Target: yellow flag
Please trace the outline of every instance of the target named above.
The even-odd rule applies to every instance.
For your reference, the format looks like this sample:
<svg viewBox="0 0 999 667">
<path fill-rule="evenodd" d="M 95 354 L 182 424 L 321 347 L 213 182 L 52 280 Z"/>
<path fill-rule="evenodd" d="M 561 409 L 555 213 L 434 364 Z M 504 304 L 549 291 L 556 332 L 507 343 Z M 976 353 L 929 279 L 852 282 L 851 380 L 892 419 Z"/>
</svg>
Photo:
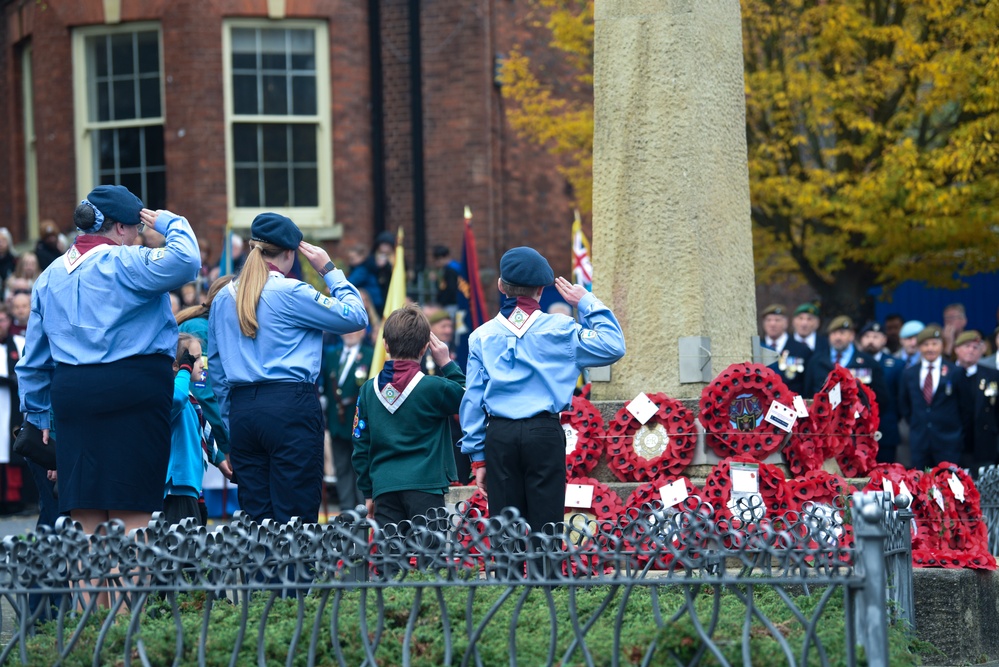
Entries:
<svg viewBox="0 0 999 667">
<path fill-rule="evenodd" d="M 406 273 L 404 261 L 403 230 L 400 226 L 397 235 L 395 254 L 395 261 L 382 315 L 383 321 L 394 311 L 404 306 L 406 302 Z M 377 377 L 384 365 L 386 356 L 383 341 L 383 327 L 379 327 L 374 347 L 374 353 L 370 369 L 369 379 Z"/>
</svg>

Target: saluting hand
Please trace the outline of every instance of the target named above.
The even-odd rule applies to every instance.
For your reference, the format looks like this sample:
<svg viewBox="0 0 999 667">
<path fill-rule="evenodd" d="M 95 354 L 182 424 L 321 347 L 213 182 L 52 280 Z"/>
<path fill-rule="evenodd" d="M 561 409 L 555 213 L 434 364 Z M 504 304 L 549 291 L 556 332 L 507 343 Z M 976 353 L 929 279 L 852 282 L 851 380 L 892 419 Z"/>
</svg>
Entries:
<svg viewBox="0 0 999 667">
<path fill-rule="evenodd" d="M 589 292 L 581 285 L 571 283 L 561 276 L 555 279 L 555 287 L 559 293 L 570 306 L 576 307 L 581 299 Z"/>
<path fill-rule="evenodd" d="M 441 368 L 451 361 L 450 352 L 448 346 L 432 333 L 430 335 L 430 349 L 433 360 L 437 367 Z"/>
<path fill-rule="evenodd" d="M 154 211 L 149 209 L 143 208 L 140 212 L 139 216 L 142 223 L 151 228 L 155 228 L 155 223 L 160 211 Z"/>
<path fill-rule="evenodd" d="M 314 269 L 322 275 L 326 264 L 331 261 L 328 253 L 324 248 L 308 243 L 303 240 L 299 246 L 299 250 L 306 258 Z"/>
</svg>

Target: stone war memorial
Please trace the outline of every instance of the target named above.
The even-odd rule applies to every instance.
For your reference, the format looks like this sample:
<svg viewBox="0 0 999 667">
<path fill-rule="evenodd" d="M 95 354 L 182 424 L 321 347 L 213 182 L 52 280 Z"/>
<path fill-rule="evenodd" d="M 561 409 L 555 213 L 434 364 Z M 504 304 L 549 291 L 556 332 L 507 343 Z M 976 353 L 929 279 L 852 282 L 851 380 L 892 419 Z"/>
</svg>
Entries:
<svg viewBox="0 0 999 667">
<path fill-rule="evenodd" d="M 814 396 L 791 392 L 757 340 L 739 3 L 732 0 L 598 0 L 595 5 L 594 293 L 614 311 L 626 333 L 627 355 L 611 368 L 591 369 L 591 383 L 560 417 L 566 436 L 566 521 L 553 532 L 533 530 L 513 511 L 489 517 L 485 496 L 473 487 L 451 487 L 448 507 L 412 522 L 380 526 L 358 508 L 318 524 L 254 522 L 242 514 L 214 530 L 154 519 L 147 528 L 126 535 L 119 524 L 90 536 L 66 518 L 56 527 L 0 543 L 0 664 L 198 664 L 420 665 L 917 664 L 914 636 L 933 644 L 922 659 L 932 664 L 964 664 L 999 659 L 999 602 L 990 527 L 996 526 L 999 471 L 983 471 L 977 483 L 961 468 L 946 463 L 926 472 L 877 463 L 879 411 L 865 379 L 837 365 Z"/>
</svg>

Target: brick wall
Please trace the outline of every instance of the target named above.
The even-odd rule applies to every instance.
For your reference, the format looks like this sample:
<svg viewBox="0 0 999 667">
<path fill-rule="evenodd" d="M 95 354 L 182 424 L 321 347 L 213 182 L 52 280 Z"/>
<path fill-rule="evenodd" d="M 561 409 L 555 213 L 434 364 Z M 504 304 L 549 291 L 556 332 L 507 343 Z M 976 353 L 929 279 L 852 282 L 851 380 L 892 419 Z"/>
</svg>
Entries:
<svg viewBox="0 0 999 667">
<path fill-rule="evenodd" d="M 495 54 L 508 52 L 513 43 L 547 42 L 547 37 L 530 25 L 528 0 L 424 0 L 421 4 L 425 173 L 426 250 L 443 243 L 460 256 L 463 206 L 470 205 L 488 294 L 501 253 L 512 245 L 531 244 L 548 255 L 558 273 L 568 272 L 571 207 L 566 185 L 548 153 L 522 141 L 509 129 L 500 92 L 493 82 Z M 221 37 L 224 17 L 266 17 L 267 0 L 227 0 L 208 3 L 197 0 L 122 0 L 122 21 L 155 20 L 162 26 L 168 207 L 189 217 L 200 237 L 212 242 L 212 258 L 217 258 L 227 214 Z M 24 226 L 23 141 L 18 135 L 21 115 L 13 19 L 33 45 L 40 218 L 51 217 L 69 227 L 69 215 L 77 199 L 72 94 L 72 28 L 104 23 L 103 0 L 52 0 L 43 4 L 13 0 L 4 4 L 0 59 L 0 120 L 5 130 L 0 137 L 0 212 L 16 231 Z M 344 227 L 343 245 L 370 242 L 374 235 L 367 1 L 359 0 L 286 0 L 286 18 L 321 18 L 329 22 L 335 217 Z M 413 227 L 413 183 L 409 71 L 409 0 L 381 0 L 381 24 L 385 116 L 386 226 L 393 231 L 401 225 L 406 231 L 407 263 L 415 265 Z M 550 66 L 541 47 L 538 64 Z"/>
</svg>

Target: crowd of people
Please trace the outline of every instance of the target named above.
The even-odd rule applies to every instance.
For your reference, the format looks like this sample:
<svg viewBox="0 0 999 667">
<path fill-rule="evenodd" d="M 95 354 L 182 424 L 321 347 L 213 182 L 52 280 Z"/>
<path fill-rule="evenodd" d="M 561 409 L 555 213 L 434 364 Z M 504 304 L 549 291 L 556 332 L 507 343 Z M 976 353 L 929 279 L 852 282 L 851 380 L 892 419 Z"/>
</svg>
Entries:
<svg viewBox="0 0 999 667">
<path fill-rule="evenodd" d="M 995 408 L 999 387 L 999 326 L 987 333 L 967 329 L 968 319 L 963 304 L 950 304 L 942 312 L 943 324 L 904 319 L 899 313 L 887 316 L 884 322 L 870 321 L 858 327 L 848 316 L 834 316 L 823 326 L 817 304 L 805 302 L 792 311 L 777 303 L 763 309 L 761 345 L 779 353 L 779 360 L 773 364 L 791 390 L 809 398 L 821 389 L 830 371 L 838 364 L 849 371 L 875 393 L 880 415 L 878 462 L 899 462 L 920 470 L 946 461 L 970 469 L 975 476 L 980 467 L 999 463 L 999 411 Z"/>
<path fill-rule="evenodd" d="M 25 295 L 15 283 L 0 316 L 0 332 L 8 343 L 6 401 L 0 398 L 11 423 L 23 422 L 18 438 L 55 451 L 55 465 L 15 464 L 7 442 L 2 490 L 24 502 L 27 472 L 37 481 L 41 523 L 67 514 L 91 532 L 107 520 L 120 519 L 128 529 L 144 526 L 158 510 L 169 521 L 207 521 L 202 494 L 205 473 L 210 465 L 238 484 L 240 506 L 253 519 L 318 521 L 324 473 L 324 440 L 329 434 L 341 508 L 363 506 L 381 522 L 398 522 L 442 505 L 449 484 L 475 482 L 488 496 L 493 513 L 513 505 L 534 525 L 562 520 L 565 436 L 557 416 L 569 406 L 582 368 L 611 364 L 624 354 L 624 336 L 613 314 L 586 289 L 555 276 L 546 259 L 531 248 L 514 248 L 503 255 L 497 287 L 505 296 L 498 316 L 470 334 L 467 368 L 460 368 L 452 349 L 457 270 L 445 246 L 434 247 L 439 304 L 409 305 L 377 318 L 391 272 L 392 238 L 382 234 L 363 260 L 360 247 L 351 249 L 350 279 L 323 248 L 309 244 L 293 221 L 278 213 L 261 213 L 252 222 L 246 251 L 233 244 L 234 275 L 206 269 L 206 250 L 183 215 L 148 208 L 123 186 L 99 186 L 77 206 L 72 217 L 78 233 L 70 240 L 46 224 L 33 257 L 48 265 L 32 273 Z M 551 285 L 579 318 L 541 311 L 541 293 Z M 371 378 L 372 344 L 380 328 L 389 361 Z M 322 291 L 301 280 L 301 261 L 307 262 L 325 284 Z"/>
<path fill-rule="evenodd" d="M 0 511 L 11 514 L 38 498 L 41 522 L 66 513 L 90 529 L 114 517 L 135 528 L 161 510 L 170 521 L 207 519 L 202 497 L 204 472 L 210 464 L 239 485 L 240 506 L 254 519 L 318 521 L 325 474 L 332 463 L 340 508 L 366 507 L 380 521 L 400 521 L 442 504 L 449 484 L 474 482 L 487 496 L 491 513 L 515 506 L 532 526 L 562 520 L 565 437 L 557 416 L 569 406 L 581 369 L 611 364 L 625 354 L 624 335 L 612 312 L 584 288 L 556 277 L 546 259 L 530 247 L 512 248 L 501 259 L 497 288 L 503 296 L 499 314 L 470 334 L 466 366 L 456 362 L 453 346 L 457 267 L 445 246 L 432 249 L 438 274 L 436 302 L 404 307 L 380 319 L 395 244 L 390 235 L 378 235 L 372 248 L 351 247 L 341 269 L 321 247 L 307 243 L 292 219 L 266 212 L 254 219 L 246 249 L 235 241 L 231 249 L 235 275 L 207 267 L 207 253 L 185 218 L 168 211 L 151 211 L 123 186 L 99 186 L 74 211 L 75 238 L 69 239 L 53 224 L 43 222 L 36 250 L 15 257 L 8 233 L 0 229 L 0 267 L 6 294 L 0 310 L 0 338 L 7 346 L 0 362 L 0 420 L 56 448 L 55 471 L 12 457 L 10 429 L 0 447 Z M 762 344 L 779 355 L 773 365 L 793 391 L 808 398 L 822 388 L 830 371 L 839 364 L 874 391 L 880 416 L 878 460 L 923 468 L 947 461 L 972 469 L 998 462 L 999 328 L 985 335 L 968 329 L 964 307 L 954 303 L 942 312 L 943 325 L 893 317 L 858 327 L 847 315 L 822 322 L 817 304 L 803 303 L 793 311 L 775 303 L 762 311 Z M 541 311 L 541 294 L 554 285 L 569 314 Z M 371 365 L 379 329 L 390 361 L 372 378 Z M 301 280 L 303 259 L 321 277 L 323 291 Z"/>
</svg>

